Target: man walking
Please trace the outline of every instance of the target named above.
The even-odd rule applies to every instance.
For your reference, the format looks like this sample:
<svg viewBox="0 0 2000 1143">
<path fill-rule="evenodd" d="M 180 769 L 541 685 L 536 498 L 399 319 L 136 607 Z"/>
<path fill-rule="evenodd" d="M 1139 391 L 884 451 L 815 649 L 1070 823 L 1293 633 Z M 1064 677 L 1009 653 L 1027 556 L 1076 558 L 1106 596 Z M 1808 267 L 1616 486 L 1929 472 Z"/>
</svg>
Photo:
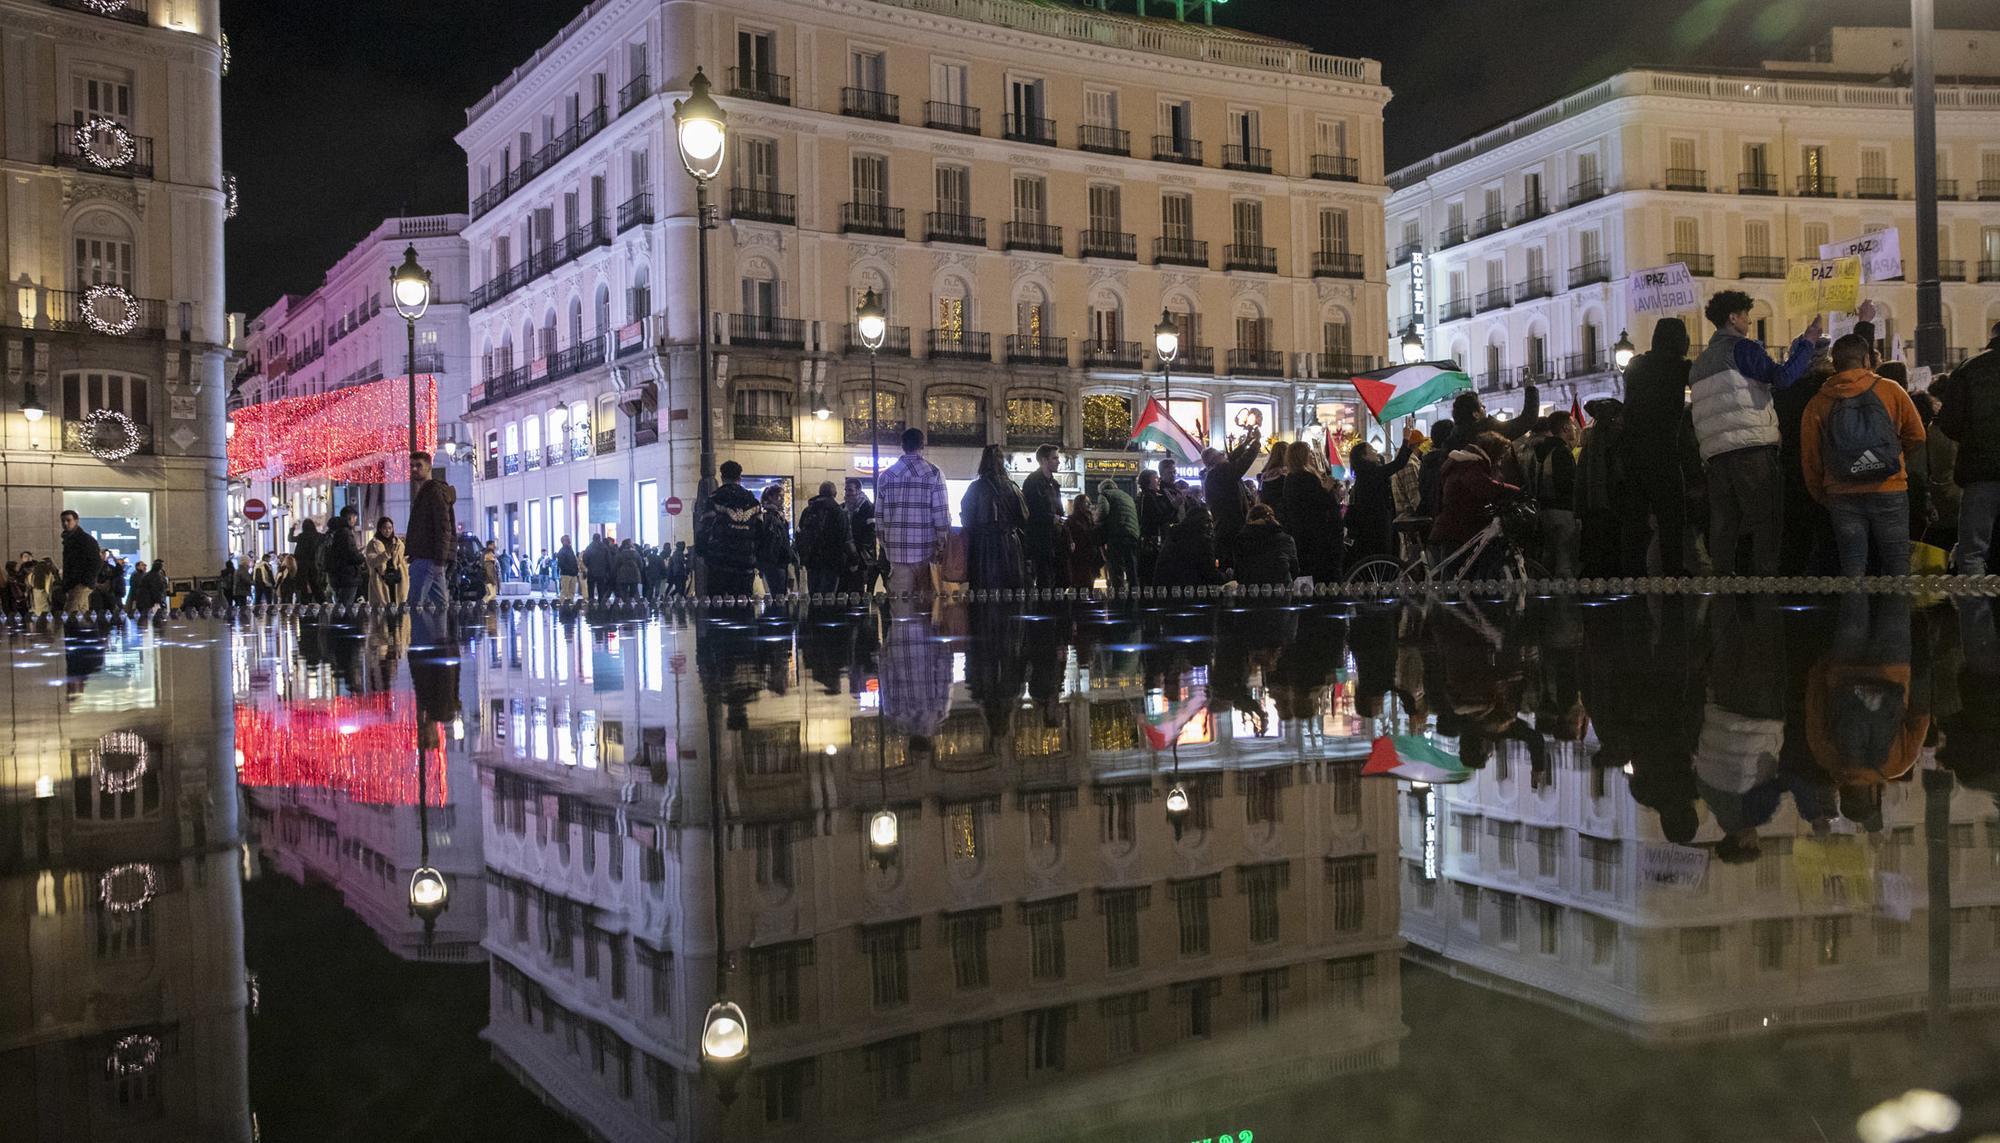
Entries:
<svg viewBox="0 0 2000 1143">
<path fill-rule="evenodd" d="M 931 566 L 936 563 L 951 526 L 943 474 L 924 457 L 925 437 L 921 429 L 905 429 L 902 440 L 903 456 L 878 480 L 878 519 L 880 539 L 890 568 L 889 591 L 898 595 L 933 589 Z"/>
<path fill-rule="evenodd" d="M 1801 439 L 1803 476 L 1812 498 L 1826 505 L 1831 518 L 1841 576 L 1866 575 L 1872 550 L 1881 575 L 1907 575 L 1910 567 L 1908 479 L 1903 457 L 1923 445 L 1926 433 L 1916 409 L 1905 389 L 1868 369 L 1869 343 L 1861 336 L 1849 334 L 1836 340 L 1831 351 L 1836 372 L 1805 407 Z"/>
<path fill-rule="evenodd" d="M 90 610 L 90 598 L 98 579 L 103 558 L 102 549 L 92 535 L 82 528 L 78 514 L 72 510 L 65 510 L 60 514 L 62 557 L 62 611 L 81 613 Z"/>
<path fill-rule="evenodd" d="M 409 602 L 414 605 L 449 603 L 448 571 L 453 558 L 457 525 L 455 517 L 456 490 L 444 479 L 433 476 L 432 459 L 428 452 L 411 453 L 411 479 L 414 490 L 404 543 L 409 566 Z"/>
<path fill-rule="evenodd" d="M 1960 490 L 1959 535 L 1956 562 L 1961 575 L 1986 575 L 1996 519 L 2000 514 L 2000 323 L 1995 324 L 1986 350 L 1952 372 L 1935 426 L 1959 445 L 1954 468 L 1955 481 Z"/>
<path fill-rule="evenodd" d="M 1028 518 L 1025 536 L 1025 546 L 1033 587 L 1054 590 L 1067 586 L 1067 562 L 1063 548 L 1064 541 L 1062 495 L 1054 475 L 1060 463 L 1060 449 L 1054 444 L 1043 444 L 1035 451 L 1036 469 L 1022 480 L 1021 491 L 1026 502 Z"/>
<path fill-rule="evenodd" d="M 1751 339 L 1753 301 L 1747 294 L 1730 289 L 1711 297 L 1704 312 L 1716 331 L 1691 368 L 1692 418 L 1699 450 L 1708 468 L 1710 507 L 1710 552 L 1717 574 L 1735 575 L 1738 542 L 1745 531 L 1751 534 L 1753 573 L 1770 577 L 1779 573 L 1782 524 L 1783 478 L 1779 463 L 1780 432 L 1773 404 L 1773 391 L 1796 383 L 1810 367 L 1813 347 L 1822 330 L 1818 315 L 1792 345 L 1783 364 L 1773 361 L 1758 342 Z"/>
</svg>

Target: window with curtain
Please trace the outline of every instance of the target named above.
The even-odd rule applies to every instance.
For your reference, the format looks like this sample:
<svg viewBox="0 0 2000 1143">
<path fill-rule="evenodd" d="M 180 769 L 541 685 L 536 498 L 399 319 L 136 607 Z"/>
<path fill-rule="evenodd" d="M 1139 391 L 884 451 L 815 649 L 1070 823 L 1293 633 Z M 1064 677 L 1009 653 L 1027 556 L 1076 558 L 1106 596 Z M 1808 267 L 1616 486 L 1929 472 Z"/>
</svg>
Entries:
<svg viewBox="0 0 2000 1143">
<path fill-rule="evenodd" d="M 1349 214 L 1344 208 L 1325 208 L 1319 212 L 1319 228 L 1320 250 L 1332 253 L 1347 253 L 1349 242 Z"/>
</svg>

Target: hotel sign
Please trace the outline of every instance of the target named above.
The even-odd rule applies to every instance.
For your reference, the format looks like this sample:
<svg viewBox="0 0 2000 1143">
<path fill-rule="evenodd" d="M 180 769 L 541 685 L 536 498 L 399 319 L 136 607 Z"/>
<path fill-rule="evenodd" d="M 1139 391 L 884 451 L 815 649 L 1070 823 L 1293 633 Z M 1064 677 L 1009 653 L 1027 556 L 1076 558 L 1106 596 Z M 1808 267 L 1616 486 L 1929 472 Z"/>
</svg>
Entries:
<svg viewBox="0 0 2000 1143">
<path fill-rule="evenodd" d="M 1426 256 L 1423 251 L 1418 250 L 1411 253 L 1411 280 L 1412 322 L 1418 337 L 1427 341 L 1428 330 L 1427 315 L 1427 277 Z"/>
</svg>

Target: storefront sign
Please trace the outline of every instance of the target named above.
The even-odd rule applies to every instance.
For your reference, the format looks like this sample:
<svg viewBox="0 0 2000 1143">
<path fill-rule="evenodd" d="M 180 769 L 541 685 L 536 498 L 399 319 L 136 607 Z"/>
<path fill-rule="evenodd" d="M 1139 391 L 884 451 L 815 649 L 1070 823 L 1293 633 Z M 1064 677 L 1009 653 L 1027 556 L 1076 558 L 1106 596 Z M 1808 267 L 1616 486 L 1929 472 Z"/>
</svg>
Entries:
<svg viewBox="0 0 2000 1143">
<path fill-rule="evenodd" d="M 1847 257 L 1859 257 L 1862 264 L 1862 282 L 1875 282 L 1902 278 L 1904 273 L 1900 244 L 1899 230 L 1890 228 L 1868 234 L 1856 239 L 1822 245 L 1819 249 L 1820 258 L 1829 260 Z"/>
<path fill-rule="evenodd" d="M 1635 272 L 1628 277 L 1628 293 L 1632 310 L 1636 314 L 1685 311 L 1697 308 L 1701 305 L 1700 293 L 1686 264 L 1678 262 Z"/>
</svg>

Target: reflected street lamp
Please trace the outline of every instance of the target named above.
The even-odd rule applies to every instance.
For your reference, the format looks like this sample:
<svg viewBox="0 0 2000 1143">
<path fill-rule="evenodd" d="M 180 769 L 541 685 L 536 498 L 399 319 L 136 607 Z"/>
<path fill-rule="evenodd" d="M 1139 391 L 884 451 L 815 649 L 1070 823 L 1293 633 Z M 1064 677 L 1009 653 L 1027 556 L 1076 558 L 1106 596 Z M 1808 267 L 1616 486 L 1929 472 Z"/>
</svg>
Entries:
<svg viewBox="0 0 2000 1143">
<path fill-rule="evenodd" d="M 900 844 L 900 826 L 897 813 L 885 806 L 871 815 L 868 825 L 868 842 L 871 856 L 880 865 L 886 866 L 894 861 Z"/>
<path fill-rule="evenodd" d="M 413 455 L 419 451 L 415 366 L 416 346 L 416 323 L 426 312 L 432 296 L 432 275 L 418 264 L 414 245 L 410 243 L 406 248 L 403 264 L 391 271 L 392 296 L 397 312 L 406 320 L 409 434 L 409 452 Z"/>
<path fill-rule="evenodd" d="M 734 1102 L 737 1081 L 749 1063 L 749 1031 L 746 1018 L 740 1006 L 726 999 L 719 999 L 708 1008 L 704 1020 L 700 1040 L 700 1060 L 702 1068 L 717 1082 L 720 1097 L 725 1106 Z"/>
<path fill-rule="evenodd" d="M 1628 367 L 1636 352 L 1636 347 L 1629 338 L 1629 331 L 1621 329 L 1621 335 L 1613 347 L 1613 358 L 1616 368 L 1622 371 Z"/>
<path fill-rule="evenodd" d="M 699 310 L 698 315 L 698 359 L 700 434 L 698 512 L 705 512 L 714 489 L 715 467 L 711 399 L 708 230 L 715 228 L 708 199 L 708 184 L 721 173 L 726 147 L 726 114 L 710 95 L 710 84 L 699 66 L 689 84 L 690 96 L 673 104 L 677 143 L 683 165 L 696 184 Z M 706 591 L 706 560 L 697 565 L 703 572 L 697 591 Z"/>
</svg>

